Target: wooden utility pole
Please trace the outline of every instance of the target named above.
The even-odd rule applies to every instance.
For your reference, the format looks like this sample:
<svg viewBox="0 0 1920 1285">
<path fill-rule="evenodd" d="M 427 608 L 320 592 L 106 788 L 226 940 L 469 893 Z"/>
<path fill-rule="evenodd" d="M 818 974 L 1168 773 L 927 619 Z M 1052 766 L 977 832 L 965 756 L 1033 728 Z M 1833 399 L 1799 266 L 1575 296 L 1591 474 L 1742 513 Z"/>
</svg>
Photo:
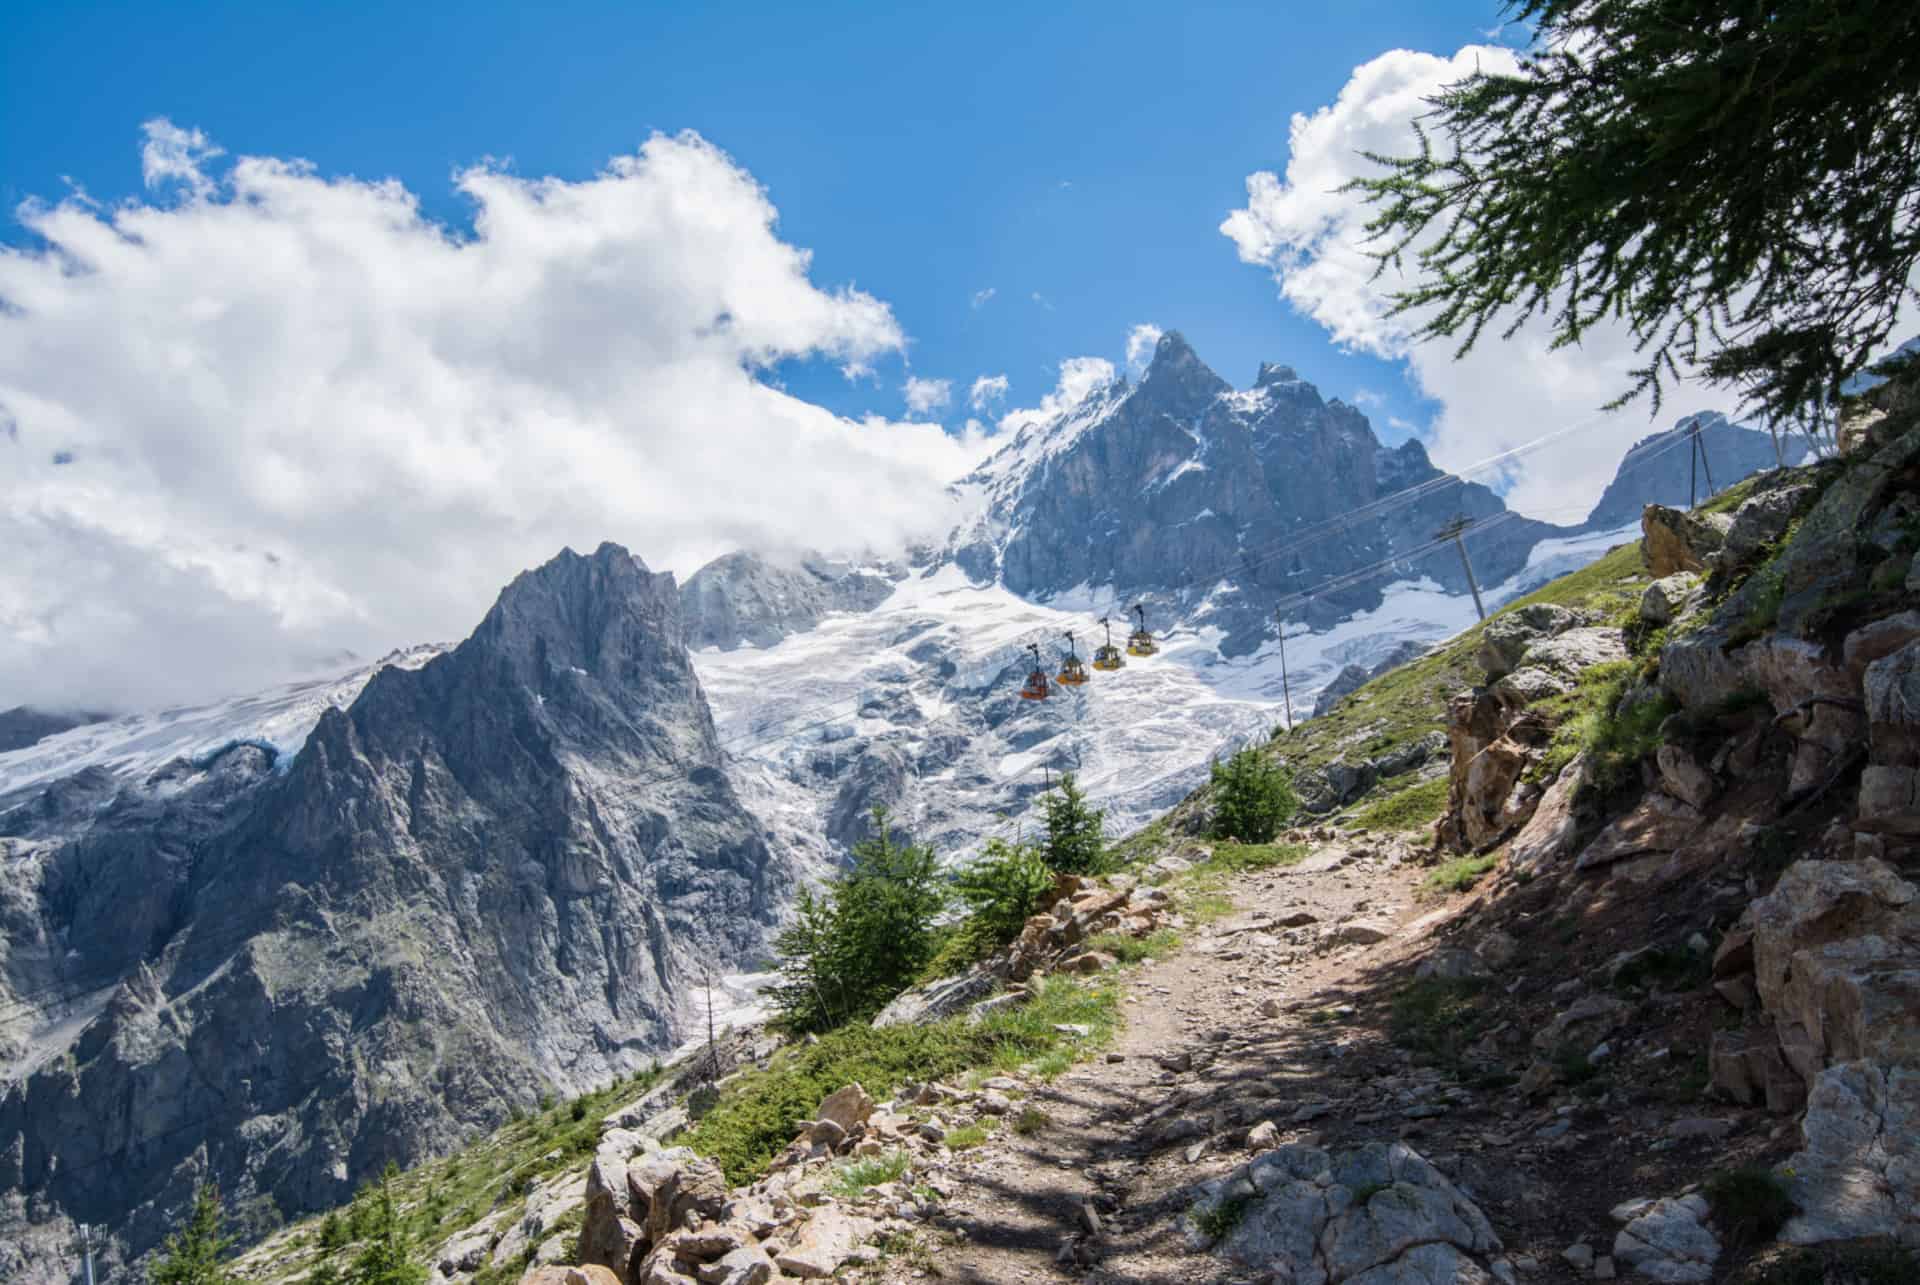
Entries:
<svg viewBox="0 0 1920 1285">
<path fill-rule="evenodd" d="M 1463 533 L 1473 525 L 1473 520 L 1460 514 L 1435 533 L 1435 540 L 1451 539 L 1456 545 L 1475 604 L 1479 619 L 1485 621 L 1486 615 L 1480 593 L 1463 540 Z"/>
<path fill-rule="evenodd" d="M 1283 608 L 1276 606 L 1275 615 L 1279 630 L 1279 653 L 1282 671 L 1287 727 L 1289 734 L 1293 730 L 1294 720 L 1290 696 L 1290 683 L 1285 648 L 1285 617 Z"/>
</svg>

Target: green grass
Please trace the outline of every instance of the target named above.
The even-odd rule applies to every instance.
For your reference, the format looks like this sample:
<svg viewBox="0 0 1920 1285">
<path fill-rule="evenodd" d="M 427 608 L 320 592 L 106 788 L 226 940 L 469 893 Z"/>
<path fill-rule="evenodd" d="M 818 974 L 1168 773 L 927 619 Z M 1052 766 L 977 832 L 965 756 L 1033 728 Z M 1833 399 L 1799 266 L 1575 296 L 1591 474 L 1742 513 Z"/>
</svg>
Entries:
<svg viewBox="0 0 1920 1285">
<path fill-rule="evenodd" d="M 1470 890 L 1489 871 L 1499 863 L 1500 856 L 1493 854 L 1482 856 L 1464 856 L 1447 861 L 1429 873 L 1422 882 L 1421 890 L 1430 895 L 1449 895 Z"/>
<path fill-rule="evenodd" d="M 902 1149 L 876 1156 L 847 1162 L 836 1167 L 830 1185 L 831 1193 L 843 1199 L 857 1199 L 870 1188 L 898 1181 L 911 1169 L 911 1155 Z"/>
<path fill-rule="evenodd" d="M 959 1151 L 970 1149 L 984 1144 L 990 1138 L 990 1130 L 983 1124 L 970 1124 L 955 1129 L 946 1134 L 945 1143 L 951 1150 Z"/>
<path fill-rule="evenodd" d="M 1476 979 L 1451 979 L 1429 978 L 1410 982 L 1394 997 L 1389 1016 L 1389 1032 L 1396 1045 L 1447 1063 L 1458 1061 L 1467 1046 L 1478 1038 L 1486 1019 L 1480 1003 L 1484 985 Z"/>
<path fill-rule="evenodd" d="M 1195 1227 L 1210 1241 L 1216 1242 L 1228 1235 L 1243 1221 L 1252 1202 L 1249 1198 L 1242 1196 L 1220 1201 L 1212 1205 L 1196 1206 L 1191 1213 Z"/>
<path fill-rule="evenodd" d="M 1177 949 L 1180 943 L 1179 933 L 1171 929 L 1161 928 L 1144 938 L 1136 938 L 1118 931 L 1094 935 L 1088 942 L 1089 948 L 1112 955 L 1120 964 L 1127 965 L 1165 957 Z"/>
<path fill-rule="evenodd" d="M 1212 856 L 1206 864 L 1221 871 L 1234 874 L 1258 870 L 1286 867 L 1299 863 L 1309 854 L 1310 848 L 1303 844 L 1243 844 L 1227 841 L 1215 843 Z"/>
<path fill-rule="evenodd" d="M 1445 775 L 1408 786 L 1365 805 L 1350 817 L 1350 824 L 1360 829 L 1374 832 L 1393 833 L 1424 829 L 1440 817 L 1445 810 L 1448 798 L 1449 780 Z"/>
<path fill-rule="evenodd" d="M 1034 1136 L 1046 1130 L 1053 1124 L 1050 1115 L 1039 1107 L 1028 1105 L 1013 1119 L 1012 1126 L 1014 1132 L 1022 1136 Z"/>
<path fill-rule="evenodd" d="M 860 1024 L 828 1032 L 815 1043 L 781 1050 L 765 1071 L 749 1071 L 722 1087 L 718 1102 L 681 1140 L 719 1163 L 733 1184 L 750 1183 L 787 1144 L 825 1096 L 851 1082 L 860 1082 L 873 1096 L 884 1098 L 905 1081 L 955 1077 L 973 1069 L 1014 1070 L 1054 1053 L 1072 1059 L 1109 1042 L 1119 1020 L 1117 993 L 1105 984 L 1051 976 L 1027 1005 L 996 1013 L 975 1025 L 962 1016 L 929 1025 L 876 1028 Z M 1054 1029 L 1061 1025 L 1084 1025 L 1090 1033 L 1083 1038 Z"/>
<path fill-rule="evenodd" d="M 1556 775 L 1578 755 L 1586 755 L 1585 787 L 1604 799 L 1638 780 L 1638 764 L 1661 745 L 1660 725 L 1679 708 L 1665 693 L 1621 709 L 1621 699 L 1639 678 L 1638 663 L 1630 659 L 1598 664 L 1581 673 L 1572 692 L 1537 703 L 1532 709 L 1555 726 L 1551 740 L 1531 776 L 1540 781 Z"/>
</svg>

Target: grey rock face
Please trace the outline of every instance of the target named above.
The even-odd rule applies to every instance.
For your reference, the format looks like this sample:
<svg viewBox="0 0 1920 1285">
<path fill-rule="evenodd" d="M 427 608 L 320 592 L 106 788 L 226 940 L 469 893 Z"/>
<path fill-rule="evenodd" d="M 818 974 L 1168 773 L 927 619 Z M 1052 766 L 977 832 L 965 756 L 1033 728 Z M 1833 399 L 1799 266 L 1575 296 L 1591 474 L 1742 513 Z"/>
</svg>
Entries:
<svg viewBox="0 0 1920 1285">
<path fill-rule="evenodd" d="M 35 1206 L 118 1228 L 131 1255 L 152 1247 L 203 1176 L 216 1179 L 233 1202 L 266 1195 L 287 1215 L 339 1200 L 390 1158 L 408 1165 L 499 1119 L 547 1085 L 576 1091 L 677 1043 L 693 977 L 758 953 L 788 880 L 729 786 L 702 691 L 686 656 L 677 586 L 614 545 L 586 557 L 569 552 L 514 580 L 465 644 L 417 670 L 381 670 L 348 710 L 330 709 L 284 773 L 251 746 L 120 793 L 99 817 L 66 839 L 14 822 L 26 860 L 7 864 L 5 960 L 9 1078 L 0 1096 L 0 1185 L 26 1192 Z M 94 996 L 37 990 L 53 960 L 117 987 Z M 37 1279 L 32 1263 L 0 1265 L 8 1279 Z M 95 908 L 111 910 L 115 932 L 101 932 Z"/>
<path fill-rule="evenodd" d="M 1359 410 L 1327 399 L 1285 367 L 1264 366 L 1252 390 L 1236 391 L 1206 367 L 1178 333 L 1168 332 L 1137 387 L 1119 382 L 1053 421 L 1029 427 L 957 487 L 981 501 L 980 517 L 951 537 L 946 555 L 978 579 L 1000 578 L 1016 594 L 1041 599 L 1082 584 L 1111 586 L 1119 596 L 1142 595 L 1182 618 L 1196 612 L 1225 629 L 1228 655 L 1252 650 L 1271 629 L 1271 608 L 1283 598 L 1399 553 L 1410 555 L 1403 575 L 1426 575 L 1455 592 L 1466 592 L 1465 574 L 1452 548 L 1412 555 L 1456 512 L 1480 519 L 1505 513 L 1500 499 L 1478 483 L 1446 482 L 1416 441 L 1386 449 Z M 1497 582 L 1519 571 L 1536 541 L 1560 529 L 1515 518 L 1467 538 L 1482 581 Z M 1329 593 L 1311 606 L 1312 619 L 1332 619 L 1380 601 L 1380 584 L 1370 581 Z M 1434 481 L 1433 489 L 1357 517 L 1355 511 L 1386 495 Z M 1250 555 L 1310 533 L 1327 537 L 1271 558 Z M 1207 598 L 1223 577 L 1238 591 Z"/>
<path fill-rule="evenodd" d="M 768 646 L 793 633 L 809 631 L 828 613 L 868 611 L 891 595 L 900 572 L 891 566 L 863 567 L 810 554 L 787 566 L 755 554 L 733 553 L 712 561 L 694 573 L 680 592 L 689 648 L 715 646 L 728 650 L 741 645 Z"/>
</svg>

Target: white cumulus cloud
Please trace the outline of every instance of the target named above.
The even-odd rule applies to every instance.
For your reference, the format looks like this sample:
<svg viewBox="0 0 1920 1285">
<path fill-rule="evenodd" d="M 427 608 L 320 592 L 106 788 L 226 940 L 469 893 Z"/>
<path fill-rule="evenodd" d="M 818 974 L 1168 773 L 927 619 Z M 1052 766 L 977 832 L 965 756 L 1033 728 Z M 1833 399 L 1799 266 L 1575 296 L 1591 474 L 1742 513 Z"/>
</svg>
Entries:
<svg viewBox="0 0 1920 1285">
<path fill-rule="evenodd" d="M 1440 404 L 1426 437 L 1437 463 L 1459 468 L 1552 431 L 1579 424 L 1588 426 L 1521 460 L 1511 477 L 1510 505 L 1558 520 L 1578 519 L 1611 477 L 1627 445 L 1651 430 L 1645 401 L 1604 416 L 1597 409 L 1630 386 L 1629 370 L 1639 362 L 1625 325 L 1595 326 L 1578 347 L 1552 351 L 1550 324 L 1536 319 L 1503 341 L 1494 327 L 1464 360 L 1454 361 L 1454 345 L 1444 340 L 1416 345 L 1409 336 L 1418 319 L 1388 316 L 1392 293 L 1408 282 L 1392 269 L 1376 277 L 1364 227 L 1371 211 L 1358 193 L 1340 190 L 1351 178 L 1379 172 L 1361 152 L 1404 156 L 1417 147 L 1411 122 L 1428 111 L 1435 91 L 1480 69 L 1516 71 L 1519 59 L 1511 48 L 1468 45 L 1448 57 L 1404 50 L 1389 51 L 1356 68 L 1333 104 L 1292 116 L 1285 173 L 1259 172 L 1247 178 L 1248 203 L 1220 225 L 1245 261 L 1272 270 L 1284 299 L 1346 348 L 1404 361 L 1419 391 Z M 1689 413 L 1730 399 L 1683 387 L 1668 399 L 1660 427 Z"/>
<path fill-rule="evenodd" d="M 1112 383 L 1117 376 L 1113 363 L 1103 358 L 1085 356 L 1067 359 L 1059 363 L 1056 387 L 1044 396 L 1038 406 L 1007 410 L 998 420 L 998 430 L 1003 436 L 1028 425 L 1044 422 L 1077 405 L 1097 390 Z"/>
<path fill-rule="evenodd" d="M 976 310 L 980 309 L 994 297 L 997 292 L 995 287 L 988 287 L 975 291 L 970 298 L 970 306 Z"/>
<path fill-rule="evenodd" d="M 944 408 L 952 401 L 952 381 L 945 379 L 924 379 L 909 375 L 902 389 L 904 399 L 909 410 L 918 415 L 925 415 Z"/>
<path fill-rule="evenodd" d="M 148 125 L 141 163 L 158 196 L 105 211 L 81 199 L 21 207 L 38 246 L 0 249 L 0 672 L 0 703 L 134 707 L 250 689 L 344 648 L 369 656 L 401 643 L 463 637 L 508 578 L 568 545 L 585 551 L 610 538 L 682 574 L 729 547 L 891 546 L 942 528 L 943 485 L 973 464 L 982 446 L 926 425 L 850 421 L 770 386 L 755 373 L 784 360 L 821 360 L 859 371 L 905 345 L 890 308 L 862 291 L 815 284 L 806 251 L 780 240 L 769 195 L 724 153 L 696 135 L 656 136 L 587 179 L 522 177 L 481 165 L 455 178 L 474 211 L 470 231 L 434 223 L 400 182 L 324 177 L 300 161 L 244 156 L 212 169 L 218 150 L 202 133 L 160 121 Z"/>
<path fill-rule="evenodd" d="M 1129 368 L 1136 371 L 1143 370 L 1151 359 L 1157 344 L 1164 333 L 1163 329 L 1150 323 L 1141 323 L 1133 326 L 1129 331 L 1126 344 L 1126 361 Z"/>
<path fill-rule="evenodd" d="M 976 411 L 984 411 L 991 405 L 1005 398 L 1009 390 L 1009 378 L 1004 374 L 989 376 L 983 374 L 974 380 L 970 388 L 968 400 L 971 407 Z"/>
</svg>

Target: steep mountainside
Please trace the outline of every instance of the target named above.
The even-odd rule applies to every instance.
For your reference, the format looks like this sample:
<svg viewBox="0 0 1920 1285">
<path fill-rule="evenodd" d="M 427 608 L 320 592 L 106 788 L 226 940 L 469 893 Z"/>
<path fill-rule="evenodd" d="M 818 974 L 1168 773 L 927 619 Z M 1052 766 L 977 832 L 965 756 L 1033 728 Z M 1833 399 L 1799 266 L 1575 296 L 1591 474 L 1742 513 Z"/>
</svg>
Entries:
<svg viewBox="0 0 1920 1285">
<path fill-rule="evenodd" d="M 1728 421 L 1723 415 L 1709 412 L 1681 419 L 1672 429 L 1645 437 L 1630 449 L 1584 525 L 1589 529 L 1614 529 L 1637 521 L 1646 503 L 1686 508 L 1692 498 L 1701 501 L 1759 471 L 1776 467 L 1774 444 L 1767 434 Z M 1789 468 L 1806 462 L 1811 451 L 1800 434 L 1782 434 L 1780 457 Z M 1696 476 L 1691 474 L 1689 438 L 1697 424 L 1705 459 Z"/>
<path fill-rule="evenodd" d="M 10 1280 L 65 1280 L 52 1251 L 71 1220 L 108 1224 L 128 1255 L 151 1248 L 199 1178 L 214 1178 L 236 1203 L 264 1196 L 285 1213 L 336 1202 L 389 1159 L 411 1162 L 530 1101 L 547 1085 L 578 1089 L 677 1044 L 702 970 L 755 958 L 790 877 L 728 785 L 711 717 L 684 647 L 678 587 L 610 544 L 587 558 L 568 552 L 513 581 L 468 641 L 417 669 L 383 668 L 346 710 L 327 707 L 297 758 L 247 743 L 134 780 L 97 767 L 31 794 L 0 815 L 7 1071 L 0 1097 L 0 1184 L 11 1191 L 0 1274 Z"/>
</svg>

